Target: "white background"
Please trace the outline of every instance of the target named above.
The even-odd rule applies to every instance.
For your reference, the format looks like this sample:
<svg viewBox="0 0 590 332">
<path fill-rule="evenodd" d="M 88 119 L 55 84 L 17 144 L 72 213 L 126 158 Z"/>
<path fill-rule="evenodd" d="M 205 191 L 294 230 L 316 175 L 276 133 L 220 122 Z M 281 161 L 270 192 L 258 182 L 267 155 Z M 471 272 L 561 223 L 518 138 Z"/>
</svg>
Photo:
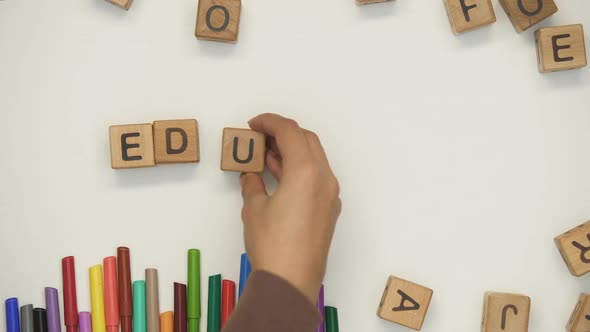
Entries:
<svg viewBox="0 0 590 332">
<path fill-rule="evenodd" d="M 499 22 L 488 28 L 456 37 L 452 35 L 442 1 L 407 0 L 357 7 L 353 0 L 244 1 L 238 43 L 234 45 L 195 40 L 196 0 L 160 1 L 136 0 L 128 13 L 102 0 L 1 0 L 0 9 L 0 299 L 17 296 L 22 304 L 44 305 L 43 286 L 61 287 L 61 257 L 76 255 L 79 310 L 89 310 L 88 268 L 124 244 L 132 249 L 133 279 L 144 279 L 144 267 L 159 267 L 161 311 L 173 309 L 172 281 L 185 281 L 187 248 L 201 248 L 204 294 L 208 275 L 218 273 L 235 280 L 239 272 L 239 255 L 243 251 L 238 174 L 219 171 L 221 136 L 223 126 L 245 126 L 248 119 L 261 112 L 280 112 L 319 132 L 341 184 L 344 209 L 334 239 L 326 282 L 326 303 L 339 307 L 341 331 L 402 331 L 406 330 L 377 318 L 375 313 L 387 278 L 391 273 L 435 289 L 424 332 L 470 332 L 479 330 L 484 291 L 520 292 L 532 296 L 531 332 L 562 332 L 580 291 L 590 291 L 588 279 L 570 276 L 552 241 L 554 236 L 590 219 L 590 69 L 542 75 L 537 72 L 533 30 L 517 34 L 498 3 L 494 3 Z M 115 171 L 110 168 L 108 126 L 178 118 L 196 118 L 200 121 L 201 164 L 161 166 L 149 169 Z M 590 3 L 586 0 L 560 0 L 560 12 L 537 27 L 581 23 L 590 28 Z"/>
</svg>

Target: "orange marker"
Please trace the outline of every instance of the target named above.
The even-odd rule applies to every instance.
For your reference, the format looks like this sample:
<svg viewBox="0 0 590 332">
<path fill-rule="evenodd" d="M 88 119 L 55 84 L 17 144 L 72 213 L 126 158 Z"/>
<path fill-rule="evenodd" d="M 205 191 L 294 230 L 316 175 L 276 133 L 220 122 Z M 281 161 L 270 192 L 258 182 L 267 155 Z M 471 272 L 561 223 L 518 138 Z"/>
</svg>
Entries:
<svg viewBox="0 0 590 332">
<path fill-rule="evenodd" d="M 168 311 L 163 313 L 160 315 L 160 332 L 173 332 L 174 322 L 173 313 L 172 311 Z"/>
<path fill-rule="evenodd" d="M 107 332 L 119 332 L 119 313 L 118 300 L 117 277 L 117 266 L 116 257 L 111 256 L 105 258 L 103 262 L 104 266 L 104 293 L 105 311 Z"/>
</svg>

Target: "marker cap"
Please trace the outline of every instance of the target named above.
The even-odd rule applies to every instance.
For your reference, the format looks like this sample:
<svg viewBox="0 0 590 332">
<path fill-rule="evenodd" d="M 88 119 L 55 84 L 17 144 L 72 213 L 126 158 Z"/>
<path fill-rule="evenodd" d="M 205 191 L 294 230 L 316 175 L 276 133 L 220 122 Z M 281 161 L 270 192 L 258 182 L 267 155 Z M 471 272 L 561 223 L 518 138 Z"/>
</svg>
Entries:
<svg viewBox="0 0 590 332">
<path fill-rule="evenodd" d="M 197 249 L 190 249 L 188 252 L 188 273 L 187 296 L 187 307 L 188 329 L 189 332 L 195 332 L 199 331 L 199 320 L 201 317 L 201 296 L 200 273 L 200 251 Z"/>
<path fill-rule="evenodd" d="M 134 308 L 133 317 L 133 331 L 138 332 L 144 332 L 147 330 L 146 313 L 146 292 L 145 281 L 141 280 L 133 282 L 133 293 L 134 303 L 133 310 Z"/>
<path fill-rule="evenodd" d="M 6 332 L 20 332 L 19 306 L 17 298 L 10 298 L 5 301 L 6 319 Z"/>
<path fill-rule="evenodd" d="M 21 306 L 20 311 L 20 318 L 21 332 L 34 332 L 33 315 L 33 307 L 32 303 L 27 305 Z"/>
<path fill-rule="evenodd" d="M 246 253 L 241 254 L 240 271 L 240 277 L 239 282 L 238 297 L 242 297 L 241 296 L 245 288 L 246 283 L 249 276 L 251 272 L 251 266 L 250 262 Z"/>
<path fill-rule="evenodd" d="M 160 315 L 160 332 L 174 332 L 174 320 L 173 316 L 174 316 L 172 311 L 168 311 L 163 313 Z"/>
<path fill-rule="evenodd" d="M 133 303 L 132 291 L 130 261 L 130 250 L 126 247 L 117 247 L 118 278 L 119 310 L 120 317 L 121 332 L 132 332 L 132 327 Z"/>
<path fill-rule="evenodd" d="M 117 266 L 116 257 L 110 256 L 103 259 L 104 270 L 104 291 L 105 313 L 105 320 L 108 331 L 118 331 L 119 327 L 119 306 L 117 292 Z"/>
<path fill-rule="evenodd" d="M 223 280 L 222 284 L 221 319 L 221 328 L 223 329 L 233 311 L 235 304 L 235 283 L 230 280 Z"/>
<path fill-rule="evenodd" d="M 59 306 L 58 293 L 57 288 L 45 287 L 46 310 L 48 327 L 48 332 L 61 332 L 61 326 Z"/>
<path fill-rule="evenodd" d="M 317 303 L 317 307 L 319 312 L 322 313 L 324 312 L 324 285 L 322 285 L 319 292 Z M 323 319 L 322 319 L 321 323 L 317 326 L 316 332 L 325 332 L 325 325 Z"/>
<path fill-rule="evenodd" d="M 63 289 L 64 311 L 64 322 L 68 332 L 76 331 L 79 323 L 78 315 L 75 270 L 75 262 L 73 256 L 69 256 L 62 259 L 62 269 Z"/>
<path fill-rule="evenodd" d="M 187 332 L 187 311 L 186 304 L 187 306 L 186 293 L 186 285 L 179 283 L 174 282 L 174 332 Z"/>
<path fill-rule="evenodd" d="M 34 308 L 33 311 L 34 331 L 37 332 L 47 332 L 47 321 L 46 310 L 42 308 Z"/>
<path fill-rule="evenodd" d="M 159 301 L 158 278 L 158 273 L 157 269 L 149 268 L 145 270 L 146 282 L 146 300 L 147 322 L 147 328 L 149 332 L 156 331 L 160 328 L 160 314 Z"/>
<path fill-rule="evenodd" d="M 339 330 L 338 315 L 337 308 L 329 306 L 325 306 L 325 311 L 324 309 L 325 315 L 324 314 L 325 320 L 326 330 L 328 332 L 338 332 Z"/>
<path fill-rule="evenodd" d="M 89 312 L 80 312 L 79 315 L 79 332 L 92 332 L 91 317 L 91 313 Z"/>
<path fill-rule="evenodd" d="M 221 322 L 221 275 L 217 274 L 209 277 L 208 300 L 207 330 L 207 332 L 218 332 L 222 329 L 220 328 Z"/>
</svg>

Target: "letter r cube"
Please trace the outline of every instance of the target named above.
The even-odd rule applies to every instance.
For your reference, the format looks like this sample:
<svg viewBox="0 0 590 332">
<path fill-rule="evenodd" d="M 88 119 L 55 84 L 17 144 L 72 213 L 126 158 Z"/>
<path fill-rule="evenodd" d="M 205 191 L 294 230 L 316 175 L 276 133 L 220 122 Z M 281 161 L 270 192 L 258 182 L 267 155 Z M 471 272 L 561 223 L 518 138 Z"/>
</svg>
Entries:
<svg viewBox="0 0 590 332">
<path fill-rule="evenodd" d="M 590 272 L 590 222 L 587 222 L 555 238 L 555 242 L 571 274 L 578 277 Z"/>
</svg>

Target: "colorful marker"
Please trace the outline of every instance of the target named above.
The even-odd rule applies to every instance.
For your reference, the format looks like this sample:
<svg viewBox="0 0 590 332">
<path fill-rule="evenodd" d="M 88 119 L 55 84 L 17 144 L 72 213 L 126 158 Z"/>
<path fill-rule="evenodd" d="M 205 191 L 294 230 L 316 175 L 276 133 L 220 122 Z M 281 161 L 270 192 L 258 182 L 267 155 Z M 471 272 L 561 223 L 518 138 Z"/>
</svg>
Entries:
<svg viewBox="0 0 590 332">
<path fill-rule="evenodd" d="M 119 309 L 120 316 L 121 332 L 132 332 L 133 303 L 130 262 L 130 252 L 128 247 L 119 247 L 117 250 L 118 276 Z"/>
<path fill-rule="evenodd" d="M 339 332 L 338 314 L 337 309 L 337 308 L 329 306 L 325 306 L 325 317 L 324 319 L 326 327 L 326 331 L 329 332 Z"/>
<path fill-rule="evenodd" d="M 207 332 L 218 332 L 222 329 L 220 328 L 221 316 L 221 275 L 217 274 L 209 277 L 208 290 L 208 304 L 207 327 Z"/>
<path fill-rule="evenodd" d="M 92 266 L 89 270 L 90 284 L 92 327 L 93 332 L 106 332 L 105 312 L 104 301 L 102 271 L 102 265 L 98 264 L 99 265 Z"/>
<path fill-rule="evenodd" d="M 33 311 L 33 320 L 34 332 L 47 332 L 47 321 L 46 310 L 42 308 L 34 308 Z"/>
<path fill-rule="evenodd" d="M 92 332 L 91 319 L 91 313 L 89 312 L 80 312 L 79 315 L 79 332 Z"/>
<path fill-rule="evenodd" d="M 317 307 L 319 312 L 322 313 L 324 312 L 324 285 L 322 285 L 319 292 L 317 303 Z M 318 332 L 325 332 L 325 325 L 323 319 L 322 320 L 315 331 Z"/>
<path fill-rule="evenodd" d="M 104 290 L 105 312 L 105 319 L 107 332 L 119 332 L 119 306 L 117 292 L 117 264 L 116 257 L 110 256 L 103 259 L 104 268 Z"/>
<path fill-rule="evenodd" d="M 146 300 L 147 322 L 147 332 L 160 332 L 160 316 L 159 301 L 158 278 L 158 273 L 157 269 L 149 268 L 145 270 L 146 284 Z"/>
<path fill-rule="evenodd" d="M 146 311 L 146 288 L 145 281 L 142 280 L 133 282 L 133 332 L 147 332 Z"/>
<path fill-rule="evenodd" d="M 187 308 L 188 332 L 199 332 L 201 313 L 201 298 L 200 275 L 200 251 L 197 249 L 190 249 L 188 252 L 188 283 L 187 287 L 188 303 Z"/>
<path fill-rule="evenodd" d="M 20 332 L 20 326 L 19 311 L 18 298 L 10 298 L 5 301 L 6 321 L 6 332 Z"/>
<path fill-rule="evenodd" d="M 187 332 L 187 318 L 186 285 L 179 283 L 174 282 L 174 332 Z"/>
<path fill-rule="evenodd" d="M 241 254 L 240 275 L 239 288 L 238 295 L 238 299 L 242 294 L 245 288 L 246 282 L 251 272 L 251 266 L 250 262 L 246 253 Z"/>
<path fill-rule="evenodd" d="M 228 320 L 232 313 L 235 305 L 235 283 L 230 280 L 222 280 L 222 290 L 221 313 L 221 328 L 223 329 Z"/>
<path fill-rule="evenodd" d="M 56 288 L 46 287 L 45 289 L 46 309 L 48 329 L 48 332 L 61 332 L 61 326 L 59 305 L 58 292 Z"/>
<path fill-rule="evenodd" d="M 174 319 L 173 317 L 174 315 L 172 311 L 168 311 L 163 313 L 160 315 L 160 331 L 163 332 L 173 332 L 174 328 Z"/>
<path fill-rule="evenodd" d="M 21 327 L 20 331 L 23 332 L 34 332 L 33 306 L 32 304 L 28 304 L 28 305 L 21 306 L 20 311 L 20 323 Z"/>
<path fill-rule="evenodd" d="M 77 332 L 79 321 L 78 317 L 77 298 L 76 285 L 74 256 L 69 256 L 62 259 L 62 270 L 63 288 L 64 310 L 64 321 L 67 332 Z"/>
</svg>

